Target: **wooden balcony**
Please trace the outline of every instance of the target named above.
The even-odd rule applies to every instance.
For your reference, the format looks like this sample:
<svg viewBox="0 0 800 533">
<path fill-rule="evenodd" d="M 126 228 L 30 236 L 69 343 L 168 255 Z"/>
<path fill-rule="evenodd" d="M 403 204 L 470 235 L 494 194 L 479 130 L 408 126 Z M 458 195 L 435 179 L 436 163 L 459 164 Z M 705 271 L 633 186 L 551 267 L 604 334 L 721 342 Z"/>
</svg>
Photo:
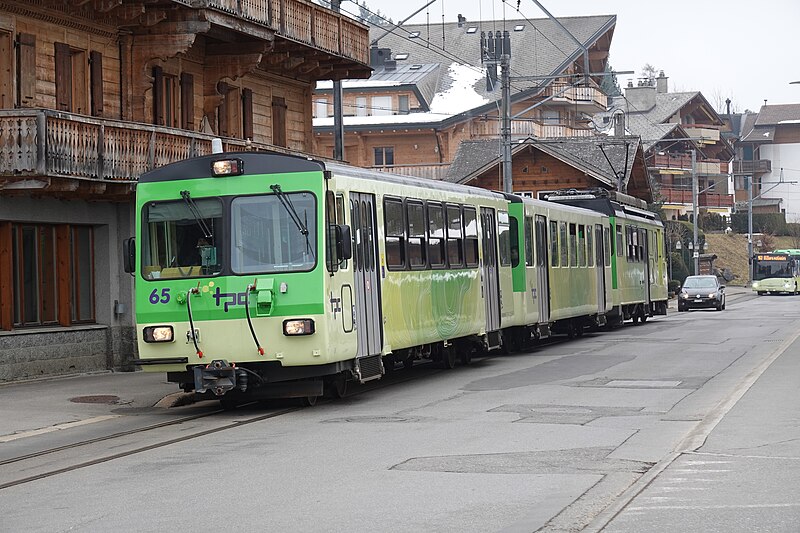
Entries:
<svg viewBox="0 0 800 533">
<path fill-rule="evenodd" d="M 547 87 L 545 91 L 545 95 L 552 98 L 551 102 L 561 102 L 576 106 L 582 111 L 605 111 L 607 108 L 607 96 L 601 91 L 593 87 L 569 86 L 571 85 L 560 83 L 556 83 Z M 587 109 L 582 109 L 581 106 L 587 106 Z"/>
<path fill-rule="evenodd" d="M 698 207 L 732 208 L 734 204 L 734 199 L 733 195 L 727 194 L 721 194 L 705 192 L 698 195 Z M 660 192 L 663 202 L 670 204 L 678 204 L 693 205 L 692 191 L 685 189 L 662 188 Z"/>
<path fill-rule="evenodd" d="M 772 171 L 771 164 L 771 160 L 752 160 L 748 161 L 734 160 L 731 164 L 734 175 L 754 175 L 766 173 L 770 173 Z"/>
<path fill-rule="evenodd" d="M 688 137 L 695 139 L 699 139 L 699 144 L 714 144 L 720 140 L 720 132 L 718 126 L 695 125 L 691 126 L 686 125 L 682 127 L 686 132 Z"/>
<path fill-rule="evenodd" d="M 106 119 L 99 119 L 49 110 L 0 110 L 0 190 L 5 192 L 33 188 L 48 189 L 51 185 L 62 192 L 76 192 L 81 184 L 110 184 L 135 182 L 142 173 L 178 160 L 212 153 L 211 143 L 214 136 L 185 130 Z M 266 149 L 296 154 L 283 148 L 226 137 L 223 142 L 224 151 L 234 151 Z M 58 187 L 49 182 L 49 178 L 58 179 Z M 103 192 L 105 188 L 94 187 L 89 189 Z"/>
<path fill-rule="evenodd" d="M 566 124 L 544 124 L 540 122 L 532 120 L 511 120 L 511 135 L 519 137 L 523 136 L 539 138 L 574 137 L 586 137 L 595 135 L 596 131 Z M 490 117 L 485 120 L 471 121 L 472 137 L 496 137 L 500 135 L 500 123 L 495 117 Z"/>
<path fill-rule="evenodd" d="M 686 154 L 667 154 L 661 155 L 657 154 L 652 159 L 651 166 L 658 169 L 677 169 L 686 171 L 686 173 L 691 173 L 692 165 L 691 156 Z M 710 159 L 696 161 L 696 169 L 698 174 L 704 175 L 728 174 L 728 164 L 719 160 Z"/>
<path fill-rule="evenodd" d="M 307 0 L 194 0 L 180 2 L 196 8 L 218 10 L 252 22 L 263 25 L 275 31 L 278 36 L 366 64 L 369 64 L 369 38 L 368 27 L 344 15 L 322 7 Z"/>
<path fill-rule="evenodd" d="M 386 166 L 379 167 L 377 166 L 371 168 L 374 170 L 390 173 L 436 180 L 444 180 L 447 176 L 450 167 L 450 163 L 443 163 L 439 164 L 430 164 L 400 165 Z"/>
</svg>

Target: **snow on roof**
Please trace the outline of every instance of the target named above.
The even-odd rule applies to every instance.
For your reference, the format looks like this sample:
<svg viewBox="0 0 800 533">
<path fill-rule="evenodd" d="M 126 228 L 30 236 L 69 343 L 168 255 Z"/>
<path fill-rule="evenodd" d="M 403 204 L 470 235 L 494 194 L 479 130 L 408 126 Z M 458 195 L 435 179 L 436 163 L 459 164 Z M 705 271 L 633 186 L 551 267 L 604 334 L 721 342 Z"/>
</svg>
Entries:
<svg viewBox="0 0 800 533">
<path fill-rule="evenodd" d="M 344 125 L 352 126 L 367 125 L 384 125 L 388 126 L 405 124 L 426 123 L 433 123 L 440 122 L 455 115 L 485 104 L 490 101 L 476 92 L 475 84 L 484 79 L 484 72 L 472 66 L 452 63 L 449 68 L 449 72 L 452 82 L 449 88 L 435 95 L 430 107 L 431 112 L 411 113 L 402 115 L 378 116 L 347 116 L 343 118 Z M 313 127 L 333 126 L 333 117 L 313 118 Z"/>
<path fill-rule="evenodd" d="M 402 82 L 389 80 L 378 80 L 367 79 L 363 80 L 342 80 L 342 88 L 365 88 L 388 87 L 393 87 L 402 85 Z M 316 88 L 322 90 L 326 89 L 330 90 L 333 86 L 333 81 L 329 80 L 322 80 L 317 81 Z"/>
</svg>

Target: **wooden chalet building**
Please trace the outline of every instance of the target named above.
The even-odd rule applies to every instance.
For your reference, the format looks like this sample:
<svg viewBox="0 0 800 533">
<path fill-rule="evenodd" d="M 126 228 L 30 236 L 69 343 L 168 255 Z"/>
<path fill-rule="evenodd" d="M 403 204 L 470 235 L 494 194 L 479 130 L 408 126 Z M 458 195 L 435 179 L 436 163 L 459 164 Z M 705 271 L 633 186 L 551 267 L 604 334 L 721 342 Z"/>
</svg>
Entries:
<svg viewBox="0 0 800 533">
<path fill-rule="evenodd" d="M 343 82 L 344 138 L 345 160 L 357 166 L 372 167 L 398 173 L 445 179 L 462 142 L 500 138 L 499 107 L 501 96 L 500 67 L 481 63 L 481 38 L 487 49 L 496 49 L 501 33 L 497 29 L 507 28 L 511 42 L 512 132 L 515 136 L 542 138 L 596 135 L 589 118 L 607 109 L 607 98 L 599 87 L 603 76 L 583 76 L 605 70 L 616 21 L 616 15 L 550 19 L 469 22 L 460 17 L 458 22 L 401 26 L 390 33 L 380 27 L 371 28 L 371 65 L 375 69 L 369 80 L 351 80 Z M 329 157 L 334 153 L 331 83 L 319 83 L 315 91 L 314 153 Z M 582 44 L 579 48 L 559 23 Z"/>
<path fill-rule="evenodd" d="M 137 176 L 149 169 L 191 156 L 210 153 L 212 137 L 222 137 L 226 150 L 271 148 L 310 153 L 312 133 L 312 91 L 317 80 L 368 77 L 368 27 L 306 0 L 0 0 L 0 380 L 123 367 L 135 356 L 131 277 L 121 271 L 121 240 L 133 235 L 132 199 Z"/>
<path fill-rule="evenodd" d="M 734 154 L 732 146 L 721 133 L 726 124 L 700 92 L 668 92 L 668 79 L 663 72 L 654 80 L 644 80 L 635 86 L 629 82 L 622 96 L 611 99 L 608 111 L 595 117 L 595 123 L 601 128 L 613 129 L 617 117 L 624 119 L 625 134 L 639 136 L 642 140 L 645 158 L 656 192 L 656 201 L 661 202 L 666 218 L 671 219 L 691 213 L 693 209 L 692 170 L 691 150 L 695 150 L 696 158 L 695 170 L 698 177 L 698 205 L 700 212 L 710 212 L 729 217 L 734 206 L 733 186 L 729 166 Z"/>
</svg>

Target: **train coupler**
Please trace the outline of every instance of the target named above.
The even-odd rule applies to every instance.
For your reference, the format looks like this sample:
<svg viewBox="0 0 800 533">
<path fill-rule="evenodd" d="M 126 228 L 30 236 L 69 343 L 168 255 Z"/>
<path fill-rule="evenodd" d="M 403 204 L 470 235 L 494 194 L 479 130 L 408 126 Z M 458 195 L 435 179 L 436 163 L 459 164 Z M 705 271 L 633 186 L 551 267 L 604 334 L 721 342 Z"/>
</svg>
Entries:
<svg viewBox="0 0 800 533">
<path fill-rule="evenodd" d="M 211 392 L 217 396 L 221 396 L 234 389 L 245 392 L 247 388 L 247 384 L 248 376 L 246 371 L 231 364 L 224 360 L 214 360 L 207 365 L 194 367 L 194 380 L 195 392 L 200 394 Z"/>
</svg>

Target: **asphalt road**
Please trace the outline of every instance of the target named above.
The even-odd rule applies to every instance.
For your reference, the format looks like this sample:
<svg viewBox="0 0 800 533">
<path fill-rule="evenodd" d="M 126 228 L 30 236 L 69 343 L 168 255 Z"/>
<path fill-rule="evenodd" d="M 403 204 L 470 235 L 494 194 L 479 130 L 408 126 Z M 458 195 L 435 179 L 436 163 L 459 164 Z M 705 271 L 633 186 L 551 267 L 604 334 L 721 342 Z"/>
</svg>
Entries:
<svg viewBox="0 0 800 533">
<path fill-rule="evenodd" d="M 340 400 L 300 410 L 288 404 L 248 406 L 233 412 L 219 412 L 212 403 L 166 409 L 152 408 L 145 399 L 166 387 L 157 376 L 133 374 L 116 381 L 110 376 L 0 387 L 5 406 L 0 435 L 16 432 L 12 440 L 0 438 L 0 495 L 5 505 L 0 518 L 1 531 L 202 531 L 233 528 L 243 531 L 478 531 L 796 531 L 800 518 L 800 470 L 797 379 L 800 374 L 800 297 L 755 297 L 745 292 L 730 291 L 727 310 L 678 313 L 568 342 L 558 342 L 527 353 L 488 357 L 447 372 L 425 364 Z M 63 405 L 63 398 L 89 390 L 130 399 L 115 405 Z M 10 463 L 13 457 L 89 440 L 85 445 Z M 51 430 L 57 420 L 68 422 L 60 430 Z"/>
</svg>

